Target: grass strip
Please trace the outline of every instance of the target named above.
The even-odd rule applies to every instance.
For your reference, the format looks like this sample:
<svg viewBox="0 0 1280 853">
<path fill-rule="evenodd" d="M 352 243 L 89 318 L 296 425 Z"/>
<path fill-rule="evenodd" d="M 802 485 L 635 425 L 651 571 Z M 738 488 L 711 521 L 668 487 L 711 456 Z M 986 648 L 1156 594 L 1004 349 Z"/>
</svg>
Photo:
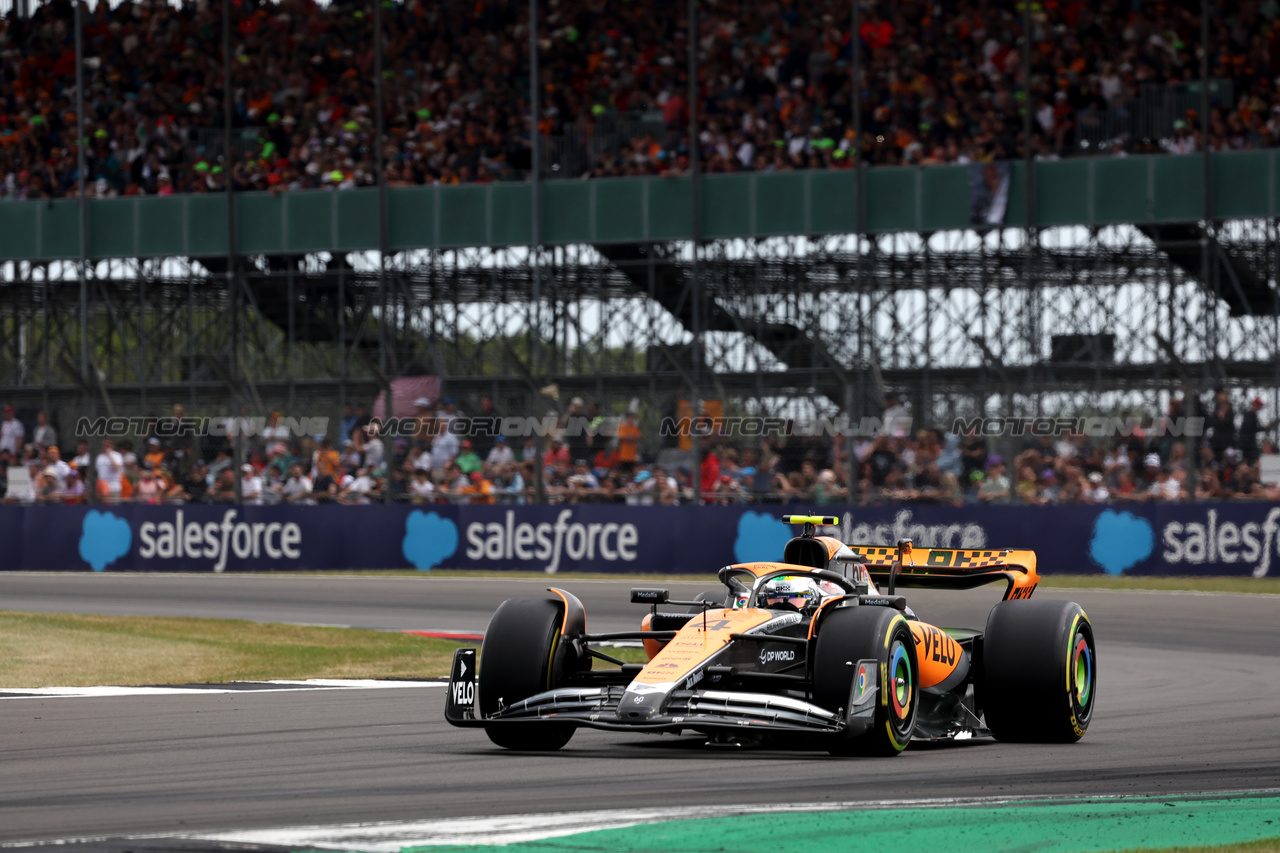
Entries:
<svg viewBox="0 0 1280 853">
<path fill-rule="evenodd" d="M 111 685 L 125 686 L 307 678 L 421 678 L 448 675 L 455 642 L 381 631 L 257 623 L 235 620 L 28 613 L 0 611 L 0 687 L 17 688 Z"/>
<path fill-rule="evenodd" d="M 454 650 L 466 643 L 384 631 L 261 623 L 235 620 L 166 617 L 132 617 L 0 611 L 0 688 L 17 688 L 150 685 L 317 678 L 431 678 L 448 676 Z M 642 648 L 604 648 L 604 652 L 631 664 L 647 660 Z M 610 662 L 595 660 L 594 669 L 614 668 Z"/>
<path fill-rule="evenodd" d="M 1244 576 L 1113 576 L 1101 574 L 1052 574 L 1041 576 L 1040 585 L 1049 588 L 1214 592 L 1280 595 L 1280 577 L 1255 578 Z M 375 576 L 433 578 L 467 578 L 491 580 L 512 579 L 536 579 L 560 585 L 579 580 L 611 580 L 625 583 L 644 582 L 707 584 L 713 587 L 720 586 L 715 574 L 684 574 L 560 573 L 549 575 L 545 573 L 524 571 L 499 572 L 453 569 L 435 569 L 427 572 L 412 570 L 389 570 L 263 573 L 276 577 L 295 576 L 362 577 Z"/>
<path fill-rule="evenodd" d="M 325 577 L 415 577 L 423 579 L 440 578 L 464 578 L 490 580 L 515 579 L 533 579 L 559 585 L 577 580 L 609 580 L 623 582 L 647 581 L 673 583 L 693 583 L 719 585 L 717 575 L 713 573 L 684 574 L 652 573 L 567 572 L 550 574 L 544 572 L 515 570 L 503 571 L 436 568 L 426 571 L 390 569 L 254 572 L 257 576 L 288 577 L 320 576 Z M 244 572 L 226 575 L 244 577 Z"/>
<path fill-rule="evenodd" d="M 1091 589 L 1214 592 L 1280 595 L 1280 577 L 1255 578 L 1247 576 L 1135 576 L 1121 577 L 1100 575 L 1042 575 L 1041 586 L 1055 588 L 1080 588 Z"/>
</svg>

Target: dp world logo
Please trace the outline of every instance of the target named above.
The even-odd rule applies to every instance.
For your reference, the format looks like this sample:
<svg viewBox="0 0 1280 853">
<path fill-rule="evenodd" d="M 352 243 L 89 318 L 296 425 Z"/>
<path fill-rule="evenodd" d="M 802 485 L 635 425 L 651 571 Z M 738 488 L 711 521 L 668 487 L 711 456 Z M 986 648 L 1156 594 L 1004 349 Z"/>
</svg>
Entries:
<svg viewBox="0 0 1280 853">
<path fill-rule="evenodd" d="M 78 549 L 80 557 L 96 572 L 100 572 L 129 552 L 132 542 L 131 528 L 126 520 L 106 511 L 91 510 L 83 518 L 81 535 Z"/>
</svg>

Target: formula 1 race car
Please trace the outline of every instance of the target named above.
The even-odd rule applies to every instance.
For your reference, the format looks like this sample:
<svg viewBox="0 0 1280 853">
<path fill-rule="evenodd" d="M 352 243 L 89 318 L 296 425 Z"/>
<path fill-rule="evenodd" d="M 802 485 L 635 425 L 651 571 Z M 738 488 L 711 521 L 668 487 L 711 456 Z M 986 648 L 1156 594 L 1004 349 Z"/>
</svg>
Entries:
<svg viewBox="0 0 1280 853">
<path fill-rule="evenodd" d="M 781 561 L 734 564 L 719 570 L 726 589 L 702 594 L 692 601 L 674 601 L 665 589 L 632 589 L 631 601 L 651 607 L 637 632 L 588 634 L 583 604 L 566 590 L 550 589 L 551 597 L 507 599 L 492 616 L 477 661 L 474 647 L 456 651 L 446 703 L 446 719 L 455 726 L 482 727 L 494 743 L 514 750 L 552 750 L 564 747 L 578 727 L 635 732 L 697 732 L 724 746 L 765 744 L 771 735 L 810 735 L 834 754 L 897 754 L 913 740 L 937 741 L 989 736 L 1013 742 L 1074 742 L 1086 733 L 1096 700 L 1097 657 L 1091 623 L 1079 604 L 1028 600 L 1038 582 L 1035 553 L 1025 550 L 915 549 L 904 539 L 895 548 L 852 546 L 816 533 L 816 526 L 836 524 L 836 518 L 790 515 L 782 520 L 803 526 L 803 533 L 787 543 Z M 991 610 L 984 631 L 936 627 L 918 619 L 896 590 L 905 587 L 966 588 L 1006 580 L 1005 598 Z M 597 648 L 602 642 L 641 640 L 649 658 L 647 664 L 625 664 Z M 594 659 L 610 661 L 619 668 L 593 670 Z M 680 606 L 685 612 L 659 611 L 659 605 Z"/>
</svg>

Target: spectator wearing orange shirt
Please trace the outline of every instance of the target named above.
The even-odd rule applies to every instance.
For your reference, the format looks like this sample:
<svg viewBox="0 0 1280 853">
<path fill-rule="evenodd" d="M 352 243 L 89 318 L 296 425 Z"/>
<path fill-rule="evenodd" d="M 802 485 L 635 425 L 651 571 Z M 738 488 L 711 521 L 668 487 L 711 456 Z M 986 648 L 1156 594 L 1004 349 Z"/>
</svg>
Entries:
<svg viewBox="0 0 1280 853">
<path fill-rule="evenodd" d="M 155 437 L 148 439 L 147 450 L 143 458 L 143 468 L 153 470 L 162 466 L 164 461 L 164 454 L 159 439 Z"/>
<path fill-rule="evenodd" d="M 643 432 L 637 424 L 637 412 L 629 410 L 618 427 L 618 444 L 617 457 L 618 467 L 623 473 L 630 474 L 635 468 L 638 458 L 638 444 Z"/>
<path fill-rule="evenodd" d="M 495 500 L 492 491 L 492 484 L 486 479 L 481 471 L 474 471 L 469 476 L 469 482 L 458 491 L 459 495 L 464 495 L 471 504 L 493 504 Z"/>
<path fill-rule="evenodd" d="M 339 454 L 333 447 L 329 438 L 325 437 L 314 455 L 313 462 L 313 479 L 326 476 L 332 479 L 336 479 L 340 459 Z"/>
</svg>

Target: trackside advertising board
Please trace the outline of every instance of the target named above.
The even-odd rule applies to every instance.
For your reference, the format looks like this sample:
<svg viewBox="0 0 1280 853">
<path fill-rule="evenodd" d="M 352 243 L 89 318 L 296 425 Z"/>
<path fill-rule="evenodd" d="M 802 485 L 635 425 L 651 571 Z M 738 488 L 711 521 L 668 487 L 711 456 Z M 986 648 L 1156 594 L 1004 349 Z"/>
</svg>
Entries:
<svg viewBox="0 0 1280 853">
<path fill-rule="evenodd" d="M 0 507 L 0 570 L 209 571 L 462 568 L 489 571 L 707 573 L 734 562 L 778 559 L 793 529 L 780 521 L 784 512 L 820 512 L 841 517 L 840 538 L 849 543 L 889 545 L 904 537 L 923 547 L 1030 548 L 1037 552 L 1043 573 L 1270 575 L 1280 572 L 1280 505 L 1243 503 L 1133 505 L 1128 507 L 925 506 L 744 508 L 740 507 L 638 507 L 594 505 L 526 506 L 453 506 L 433 505 L 269 507 L 225 505 Z"/>
</svg>

